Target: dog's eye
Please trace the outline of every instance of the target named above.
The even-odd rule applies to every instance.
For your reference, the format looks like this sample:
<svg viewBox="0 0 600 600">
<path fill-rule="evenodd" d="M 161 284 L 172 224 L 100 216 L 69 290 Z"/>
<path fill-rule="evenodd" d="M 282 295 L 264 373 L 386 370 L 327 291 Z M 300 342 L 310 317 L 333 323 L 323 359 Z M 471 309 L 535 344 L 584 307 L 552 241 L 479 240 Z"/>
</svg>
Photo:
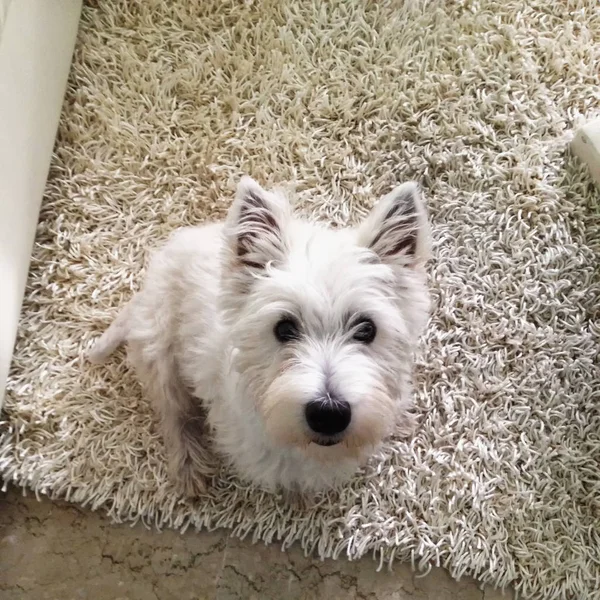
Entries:
<svg viewBox="0 0 600 600">
<path fill-rule="evenodd" d="M 363 318 L 355 325 L 355 329 L 353 335 L 353 340 L 366 344 L 370 344 L 375 339 L 377 331 L 376 327 L 374 323 L 371 319 L 367 318 Z"/>
<path fill-rule="evenodd" d="M 299 331 L 297 323 L 292 319 L 286 318 L 281 320 L 275 325 L 274 332 L 275 336 L 279 342 L 284 343 L 292 341 L 298 339 L 299 335 Z"/>
</svg>

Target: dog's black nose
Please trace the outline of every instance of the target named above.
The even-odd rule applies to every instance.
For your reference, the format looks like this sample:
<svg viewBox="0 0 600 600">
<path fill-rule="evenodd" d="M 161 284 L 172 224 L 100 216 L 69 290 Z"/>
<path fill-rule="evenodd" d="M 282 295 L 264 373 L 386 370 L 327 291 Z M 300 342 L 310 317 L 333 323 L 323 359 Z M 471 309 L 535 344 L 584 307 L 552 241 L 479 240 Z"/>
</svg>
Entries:
<svg viewBox="0 0 600 600">
<path fill-rule="evenodd" d="M 342 433 L 348 426 L 351 420 L 351 408 L 348 402 L 344 401 L 327 399 L 320 399 L 308 403 L 305 408 L 305 418 L 311 430 L 318 434 L 327 436 L 331 436 Z"/>
</svg>

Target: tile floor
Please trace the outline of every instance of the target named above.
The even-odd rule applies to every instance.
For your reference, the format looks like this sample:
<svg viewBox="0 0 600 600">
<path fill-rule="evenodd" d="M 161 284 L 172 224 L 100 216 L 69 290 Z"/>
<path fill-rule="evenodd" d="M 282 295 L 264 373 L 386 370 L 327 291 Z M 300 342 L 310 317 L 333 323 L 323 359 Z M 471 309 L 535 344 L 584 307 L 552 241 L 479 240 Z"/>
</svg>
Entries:
<svg viewBox="0 0 600 600">
<path fill-rule="evenodd" d="M 173 531 L 156 532 L 140 526 L 115 525 L 100 515 L 77 507 L 24 497 L 13 488 L 6 494 L 0 494 L 0 600 L 307 600 L 319 599 L 334 600 L 510 600 L 511 595 L 490 589 L 481 590 L 472 580 L 453 581 L 443 569 L 434 570 L 426 577 L 416 578 L 407 565 L 396 565 L 393 572 L 376 572 L 374 562 L 369 558 L 353 563 L 343 560 L 321 561 L 305 557 L 298 547 L 284 553 L 276 546 L 256 545 L 228 537 L 227 532 L 188 532 L 182 535 Z"/>
</svg>

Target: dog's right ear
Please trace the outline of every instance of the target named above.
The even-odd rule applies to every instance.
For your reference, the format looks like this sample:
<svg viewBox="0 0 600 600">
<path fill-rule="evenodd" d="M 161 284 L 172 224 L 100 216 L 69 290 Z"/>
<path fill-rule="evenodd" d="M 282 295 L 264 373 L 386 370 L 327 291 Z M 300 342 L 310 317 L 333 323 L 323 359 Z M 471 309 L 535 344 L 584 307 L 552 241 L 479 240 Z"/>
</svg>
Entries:
<svg viewBox="0 0 600 600">
<path fill-rule="evenodd" d="M 282 261 L 287 252 L 286 227 L 291 215 L 290 205 L 287 199 L 282 196 L 265 190 L 255 181 L 249 177 L 243 177 L 238 186 L 235 200 L 229 212 L 226 224 L 226 237 L 233 257 L 234 265 L 253 270 L 264 270 L 268 264 L 276 264 Z"/>
<path fill-rule="evenodd" d="M 417 183 L 409 182 L 398 186 L 378 202 L 368 217 L 358 229 L 358 243 L 371 249 L 380 259 L 384 263 L 396 266 L 415 267 L 421 266 L 429 259 L 429 229 L 426 210 Z"/>
</svg>

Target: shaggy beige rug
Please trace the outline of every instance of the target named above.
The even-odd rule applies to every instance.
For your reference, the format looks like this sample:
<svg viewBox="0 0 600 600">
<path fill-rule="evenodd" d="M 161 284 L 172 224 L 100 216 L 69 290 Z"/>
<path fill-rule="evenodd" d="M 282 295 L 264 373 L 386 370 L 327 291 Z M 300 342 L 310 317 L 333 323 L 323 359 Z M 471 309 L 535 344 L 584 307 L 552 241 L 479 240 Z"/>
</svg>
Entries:
<svg viewBox="0 0 600 600">
<path fill-rule="evenodd" d="M 512 584 L 526 598 L 593 598 L 600 588 L 600 237 L 599 194 L 586 173 L 565 151 L 574 125 L 600 113 L 600 6 L 596 0 L 477 0 L 336 1 L 106 0 L 87 4 L 39 227 L 0 441 L 0 473 L 9 482 L 106 511 L 115 518 L 175 527 L 230 527 L 235 535 L 288 544 L 296 541 L 322 556 L 357 558 L 370 552 L 380 564 L 409 560 L 420 569 L 442 564 L 456 577 L 467 575 L 502 586 Z M 210 496 L 196 504 L 178 499 L 166 479 L 161 442 L 150 410 L 120 353 L 106 368 L 89 366 L 80 357 L 138 285 L 147 254 L 178 226 L 224 217 L 240 173 L 248 172 L 265 184 L 295 184 L 300 211 L 341 225 L 359 219 L 376 198 L 398 182 L 414 177 L 423 184 L 434 224 L 435 249 L 430 271 L 435 307 L 417 373 L 418 432 L 410 444 L 394 440 L 341 494 L 328 494 L 302 512 L 225 474 L 216 479 Z"/>
</svg>

